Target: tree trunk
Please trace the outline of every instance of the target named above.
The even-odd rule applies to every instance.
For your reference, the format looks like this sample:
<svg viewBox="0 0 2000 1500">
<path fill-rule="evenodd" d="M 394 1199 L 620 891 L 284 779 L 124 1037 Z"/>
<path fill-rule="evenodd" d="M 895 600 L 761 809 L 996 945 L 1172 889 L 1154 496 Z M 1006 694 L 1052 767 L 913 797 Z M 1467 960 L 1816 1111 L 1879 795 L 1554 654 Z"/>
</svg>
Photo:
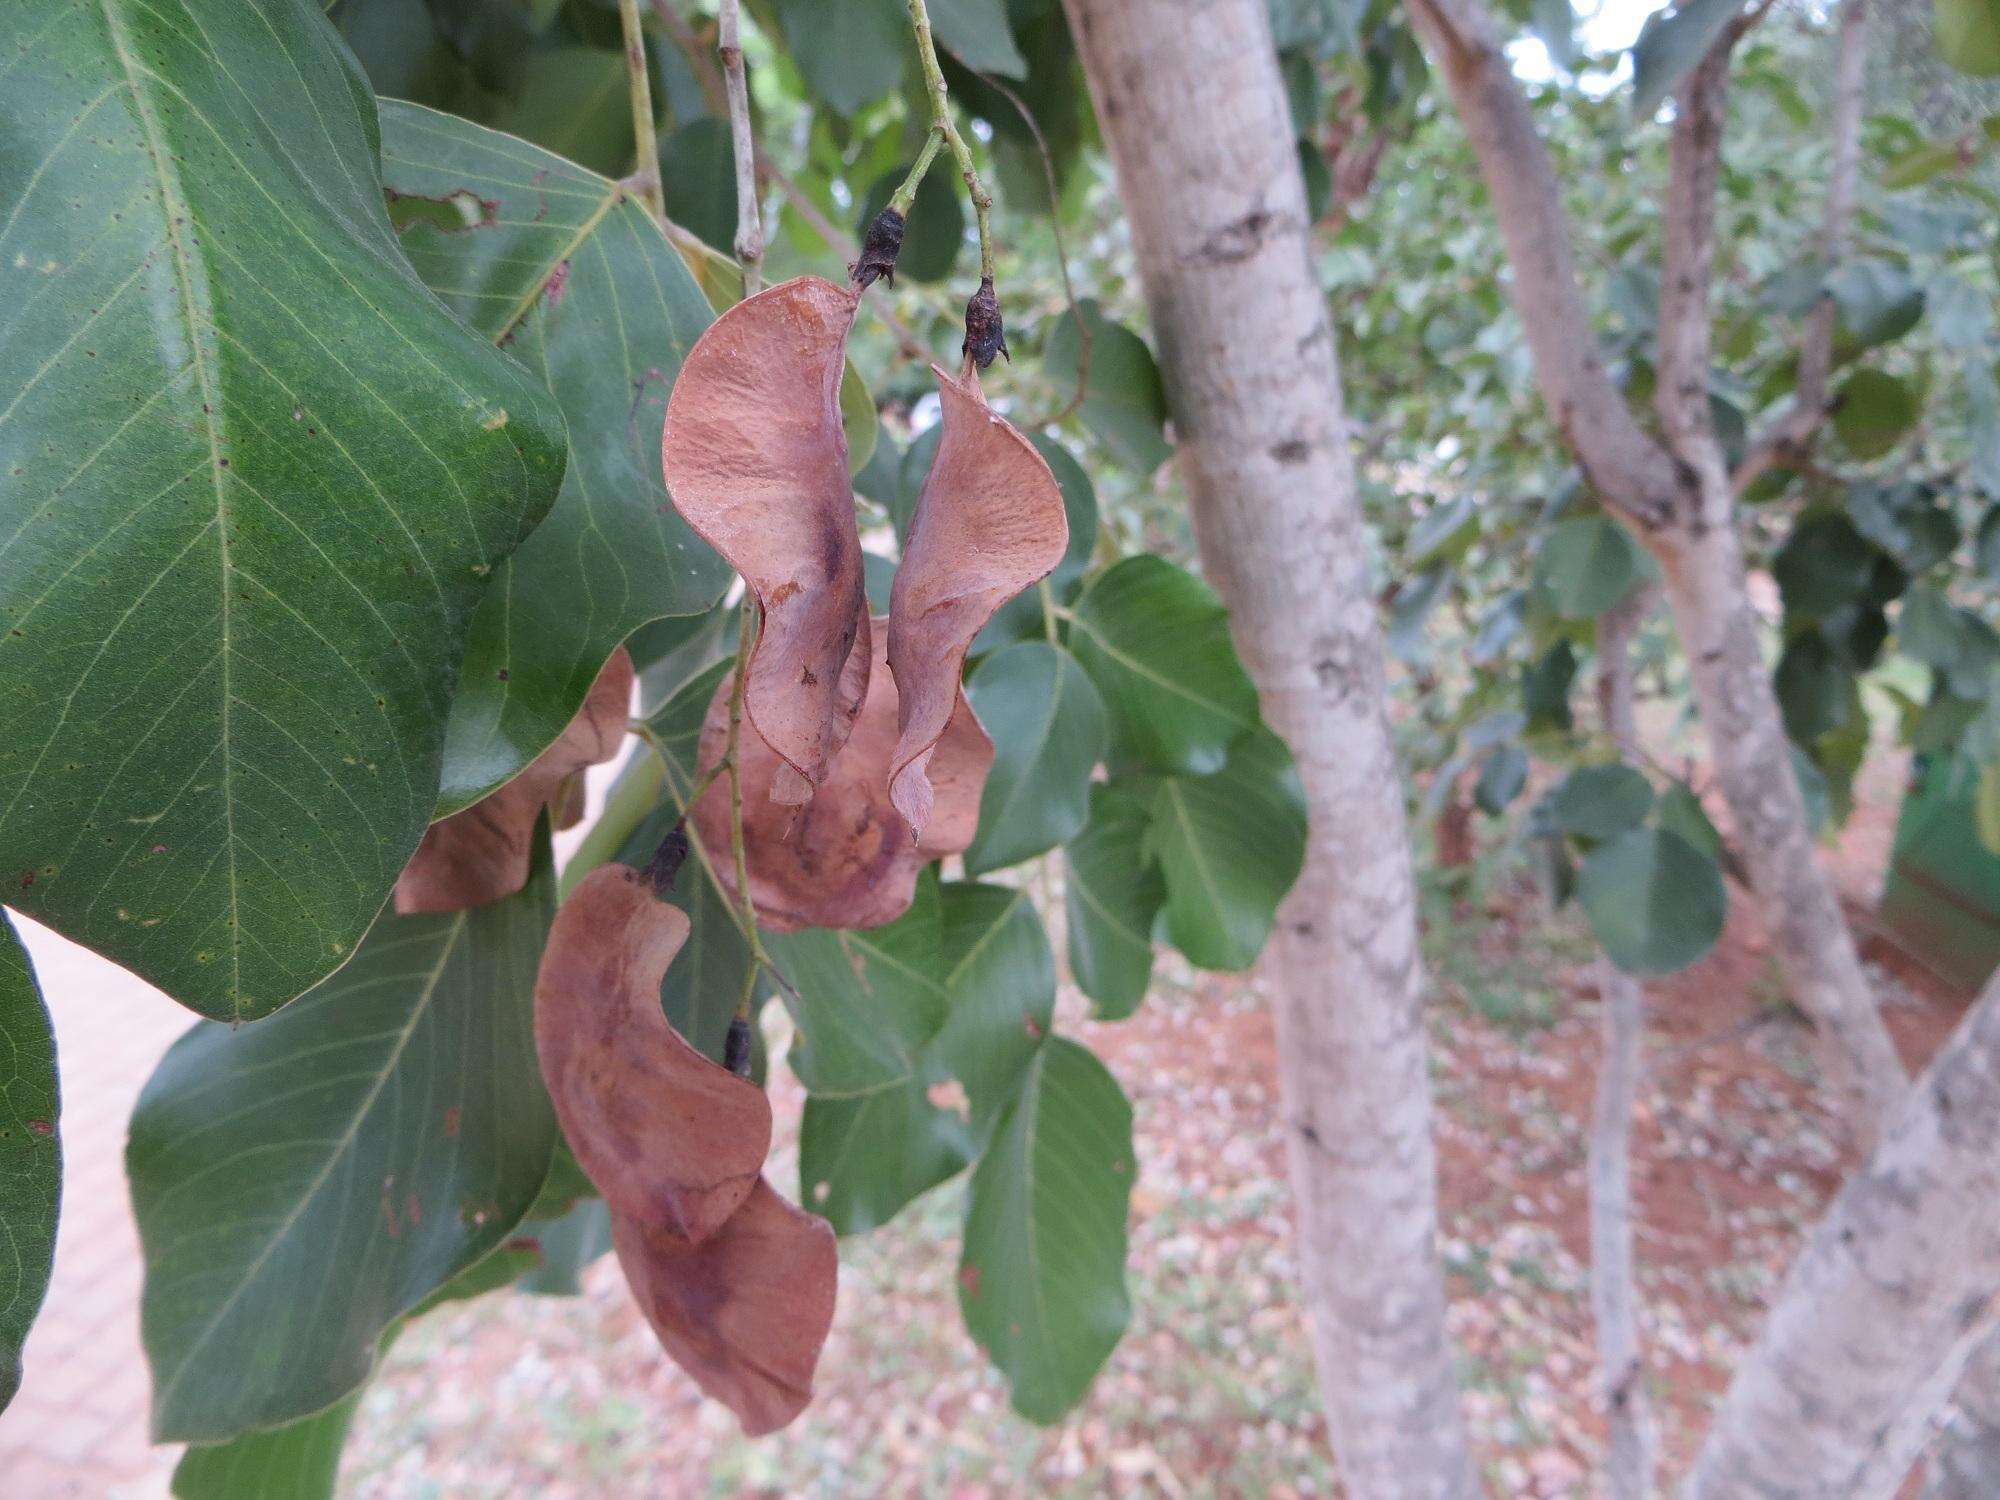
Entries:
<svg viewBox="0 0 2000 1500">
<path fill-rule="evenodd" d="M 1639 1334 L 1639 1302 L 1635 1268 L 1631 1176 L 1631 1129 L 1643 1064 L 1645 1001 L 1640 983 L 1601 954 L 1598 964 L 1602 1050 L 1588 1146 L 1591 1299 L 1598 1344 L 1607 1427 L 1606 1490 L 1612 1500 L 1649 1500 L 1655 1491 L 1655 1436 Z M 1598 627 L 1598 689 L 1603 727 L 1624 758 L 1635 757 L 1639 748 L 1631 644 L 1637 629 L 1657 601 L 1657 590 L 1649 584 L 1602 618 Z"/>
<path fill-rule="evenodd" d="M 1716 518 L 1701 518 L 1665 539 L 1657 550 L 1716 770 L 1788 992 L 1822 1032 L 1825 1066 L 1845 1117 L 1865 1144 L 1900 1098 L 1908 1080 L 1875 1003 L 1829 877 L 1818 859 L 1760 640 L 1760 623 L 1749 601 L 1744 564 L 1726 497 Z"/>
<path fill-rule="evenodd" d="M 1894 1112 L 1878 1148 L 1847 1184 L 1792 1266 L 1759 1342 L 1739 1368 L 1684 1491 L 1689 1500 L 1869 1500 L 1894 1494 L 1927 1429 L 1977 1344 L 1992 1329 L 2000 1281 L 2000 979 L 1996 979 Z"/>
<path fill-rule="evenodd" d="M 1924 1500 L 1990 1500 L 2000 1493 L 2000 1336 L 1989 1335 L 1969 1359 L 1954 1398 L 1954 1411 L 1944 1431 L 1932 1461 L 1933 1470 Z"/>
<path fill-rule="evenodd" d="M 1311 827 L 1305 869 L 1282 912 L 1272 950 L 1284 1104 L 1306 1300 L 1336 1459 L 1353 1500 L 1424 1500 L 1477 1494 L 1445 1333 L 1420 966 L 1403 794 L 1386 721 L 1384 673 L 1330 325 L 1309 261 L 1307 216 L 1288 109 L 1262 0 L 1067 0 L 1072 26 L 1117 174 L 1157 338 L 1204 567 L 1230 606 L 1234 633 L 1270 721 L 1292 747 L 1306 793 Z"/>
</svg>

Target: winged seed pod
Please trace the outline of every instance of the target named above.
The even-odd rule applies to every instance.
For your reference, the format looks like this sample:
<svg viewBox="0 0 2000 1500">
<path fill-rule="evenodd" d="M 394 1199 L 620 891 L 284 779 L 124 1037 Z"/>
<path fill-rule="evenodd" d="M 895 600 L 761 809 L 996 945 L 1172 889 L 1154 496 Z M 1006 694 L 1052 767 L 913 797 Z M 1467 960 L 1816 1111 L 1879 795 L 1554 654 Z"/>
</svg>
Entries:
<svg viewBox="0 0 2000 1500">
<path fill-rule="evenodd" d="M 712 1236 L 751 1195 L 768 1152 L 773 1118 L 764 1091 L 697 1052 L 668 1023 L 661 1008 L 660 981 L 690 932 L 686 915 L 656 897 L 648 879 L 626 866 L 611 863 L 591 872 L 565 901 L 551 927 L 536 984 L 535 1033 L 541 1068 L 560 1124 L 576 1158 L 614 1212 L 639 1225 L 698 1244 Z"/>
<path fill-rule="evenodd" d="M 807 926 L 866 928 L 892 921 L 910 906 L 922 865 L 967 847 L 976 831 L 980 798 L 995 749 L 961 690 L 957 691 L 931 761 L 936 790 L 934 814 L 922 839 L 916 839 L 887 795 L 886 767 L 897 736 L 899 709 L 896 680 L 885 670 L 887 621 L 877 619 L 867 634 L 874 644 L 863 709 L 822 787 L 804 809 L 775 805 L 765 791 L 783 763 L 753 731 L 741 734 L 737 751 L 743 791 L 746 864 L 760 923 L 783 932 Z M 707 849 L 730 849 L 730 805 L 726 780 L 718 777 L 696 803 L 691 820 Z M 703 770 L 719 762 L 726 746 L 729 684 L 725 678 L 707 712 L 698 754 Z M 717 859 L 717 875 L 734 895 L 732 861 Z"/>
<path fill-rule="evenodd" d="M 900 695 L 899 735 L 890 762 L 889 790 L 894 805 L 919 840 L 925 835 L 942 782 L 931 766 L 959 699 L 964 657 L 975 636 L 1004 602 L 1053 571 L 1068 546 L 1068 524 L 1060 490 L 1047 463 L 1019 431 L 987 406 L 975 371 L 956 379 L 934 364 L 942 405 L 942 434 L 913 516 L 907 545 L 892 587 L 885 658 Z"/>
<path fill-rule="evenodd" d="M 834 1316 L 837 1285 L 837 1250 L 830 1223 L 787 1202 L 760 1176 L 742 1207 L 699 1245 L 612 1213 L 613 1244 L 634 1296 L 667 1353 L 713 1398 L 730 1407 L 749 1436 L 761 1436 L 789 1424 L 810 1402 L 814 1370 Z"/>
<path fill-rule="evenodd" d="M 679 513 L 745 578 L 761 609 L 761 626 L 748 669 L 745 703 L 749 722 L 783 764 L 770 781 L 769 796 L 789 805 L 807 802 L 845 740 L 861 695 L 841 699 L 841 678 L 865 615 L 863 568 L 837 395 L 860 291 L 808 275 L 771 288 L 723 312 L 691 349 L 670 394 L 662 439 L 663 475 Z"/>
<path fill-rule="evenodd" d="M 544 805 L 551 805 L 556 828 L 573 824 L 582 812 L 580 772 L 613 756 L 626 735 L 634 678 L 630 657 L 621 645 L 607 660 L 577 713 L 560 737 L 510 782 L 473 805 L 431 825 L 398 880 L 394 894 L 395 910 L 402 915 L 456 911 L 490 903 L 523 889 L 529 877 L 535 822 Z"/>
</svg>

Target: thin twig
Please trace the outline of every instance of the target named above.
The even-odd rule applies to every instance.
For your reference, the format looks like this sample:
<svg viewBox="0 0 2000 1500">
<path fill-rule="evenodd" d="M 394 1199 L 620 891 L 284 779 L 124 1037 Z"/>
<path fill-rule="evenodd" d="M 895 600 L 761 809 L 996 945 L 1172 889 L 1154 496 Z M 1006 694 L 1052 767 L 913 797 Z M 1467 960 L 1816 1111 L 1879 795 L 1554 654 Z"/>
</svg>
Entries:
<svg viewBox="0 0 2000 1500">
<path fill-rule="evenodd" d="M 809 226 L 838 254 L 851 262 L 860 252 L 859 242 L 827 217 L 801 186 L 781 169 L 765 153 L 759 152 L 757 162 L 760 177 L 776 186 Z M 883 305 L 879 313 L 896 338 L 904 356 L 922 361 L 930 359 L 930 352 L 909 324 Z"/>
<path fill-rule="evenodd" d="M 747 84 L 741 47 L 739 0 L 720 0 L 717 50 L 724 74 L 733 151 L 737 205 L 737 222 L 733 248 L 742 273 L 744 297 L 754 296 L 761 286 L 761 268 L 765 246 L 760 218 L 755 143 L 750 116 Z"/>
<path fill-rule="evenodd" d="M 628 88 L 635 142 L 635 170 L 633 177 L 645 204 L 656 219 L 664 220 L 665 212 L 644 35 L 638 9 L 638 0 L 619 0 L 619 10 L 628 79 Z"/>
<path fill-rule="evenodd" d="M 668 0 L 651 0 L 652 12 L 670 39 L 684 56 L 712 114 L 725 119 L 729 114 L 726 84 L 714 58 L 693 26 Z"/>
<path fill-rule="evenodd" d="M 934 46 L 926 0 L 907 0 L 935 126 L 942 131 L 966 185 L 975 213 L 980 244 L 982 281 L 991 282 L 994 276 L 993 250 L 989 221 L 992 199 L 980 179 L 967 144 L 954 121 L 945 82 Z"/>
</svg>

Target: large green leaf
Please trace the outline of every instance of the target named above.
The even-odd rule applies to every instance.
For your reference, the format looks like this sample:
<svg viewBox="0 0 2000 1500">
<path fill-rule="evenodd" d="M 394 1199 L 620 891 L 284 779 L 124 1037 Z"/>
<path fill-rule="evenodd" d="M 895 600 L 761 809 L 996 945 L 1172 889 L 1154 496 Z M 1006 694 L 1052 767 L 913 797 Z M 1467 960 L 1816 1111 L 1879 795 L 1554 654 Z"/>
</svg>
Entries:
<svg viewBox="0 0 2000 1500">
<path fill-rule="evenodd" d="M 767 949 L 795 993 L 786 997 L 799 1032 L 791 1062 L 801 1081 L 815 1096 L 855 1098 L 893 1088 L 917 1077 L 921 1054 L 946 1019 L 947 997 L 941 967 L 942 920 L 938 881 L 928 870 L 919 879 L 911 908 L 890 924 L 862 931 L 809 930 L 765 935 Z"/>
<path fill-rule="evenodd" d="M 913 1079 L 896 1086 L 850 1097 L 808 1096 L 801 1125 L 799 1161 L 801 1203 L 826 1217 L 839 1235 L 859 1234 L 887 1222 L 917 1197 L 958 1173 L 974 1156 L 974 1146 L 966 1120 L 960 1113 L 934 1105 L 923 1082 Z"/>
<path fill-rule="evenodd" d="M 941 886 L 941 962 L 948 1007 L 944 1025 L 931 1044 L 926 1080 L 948 1073 L 964 1084 L 975 1124 L 986 1126 L 1015 1094 L 1037 1046 L 1050 1029 L 1055 997 L 1054 958 L 1034 904 L 1023 890 L 967 881 Z"/>
<path fill-rule="evenodd" d="M 1167 933 L 1177 948 L 1197 967 L 1233 971 L 1249 968 L 1261 951 L 1275 920 L 1276 908 L 1297 877 L 1304 859 L 1306 824 L 1304 797 L 1288 750 L 1275 735 L 1261 729 L 1237 742 L 1224 769 L 1206 777 L 1160 777 L 1153 804 L 1149 843 L 1164 878 Z"/>
<path fill-rule="evenodd" d="M 1091 786 L 1088 821 L 1082 831 L 1065 846 L 1065 910 L 1070 968 L 1078 986 L 1096 1004 L 1099 1016 L 1113 1020 L 1129 1016 L 1143 999 L 1150 981 L 1153 957 L 1152 929 L 1165 899 L 1164 879 L 1147 843 L 1155 790 L 1148 779 L 1121 778 Z"/>
<path fill-rule="evenodd" d="M 663 486 L 659 441 L 665 402 L 686 351 L 711 321 L 707 300 L 643 206 L 613 183 L 514 138 L 414 105 L 383 105 L 383 175 L 402 212 L 471 194 L 480 211 L 471 227 L 442 227 L 430 214 L 403 218 L 402 245 L 427 283 L 465 320 L 524 364 L 555 396 L 568 423 L 572 456 L 560 495 L 547 520 L 499 573 L 474 625 L 448 735 L 442 811 L 463 807 L 510 778 L 562 732 L 612 649 L 647 620 L 708 609 L 728 582 L 728 568 L 683 522 Z"/>
<path fill-rule="evenodd" d="M 1113 761 L 1132 760 L 1159 770 L 1201 774 L 1222 768 L 1232 742 L 1258 722 L 1257 694 L 1236 655 L 1229 635 L 1227 612 L 1207 585 L 1161 558 L 1141 554 L 1122 561 L 1091 581 L 1075 607 L 1071 647 L 1099 690 L 1109 713 Z"/>
<path fill-rule="evenodd" d="M 968 1329 L 1010 1381 L 1014 1408 L 1034 1421 L 1053 1422 L 1078 1401 L 1127 1326 L 1130 1309 L 1125 1286 L 1126 1222 L 1134 1171 L 1131 1108 L 1117 1082 L 1088 1050 L 1063 1038 L 1050 1038 L 1036 1051 L 1021 1090 L 1000 1122 L 972 1177 L 958 1285 L 961 1309 Z"/>
<path fill-rule="evenodd" d="M 1591 618 L 1602 614 L 1623 600 L 1652 567 L 1624 527 L 1602 513 L 1568 519 L 1558 524 L 1543 541 L 1535 560 L 1535 581 L 1556 613 L 1568 618 Z"/>
<path fill-rule="evenodd" d="M 190 1445 L 175 1468 L 170 1492 L 179 1500 L 332 1500 L 345 1443 L 365 1391 L 356 1390 L 315 1414 L 269 1430 L 250 1432 L 223 1443 Z"/>
<path fill-rule="evenodd" d="M 1641 823 L 1653 806 L 1654 794 L 1650 783 L 1640 771 L 1621 763 L 1582 766 L 1574 770 L 1549 794 L 1548 807 L 1553 824 L 1565 833 L 1593 840 L 1604 840 Z"/>
<path fill-rule="evenodd" d="M 1638 119 L 1650 119 L 1686 74 L 1692 70 L 1727 25 L 1741 10 L 1740 0 L 1684 0 L 1673 9 L 1650 17 L 1632 48 L 1634 83 L 1633 112 Z"/>
<path fill-rule="evenodd" d="M 0 914 L 0 1412 L 6 1408 L 21 1383 L 21 1351 L 48 1286 L 53 1261 L 61 1182 L 61 1151 L 57 1131 L 60 1107 L 54 1034 L 31 963 L 10 922 Z"/>
<path fill-rule="evenodd" d="M 545 841 L 527 888 L 509 899 L 460 913 L 383 919 L 345 969 L 274 1018 L 243 1029 L 203 1022 L 173 1046 L 148 1083 L 133 1116 L 127 1163 L 147 1268 L 141 1323 L 154 1377 L 154 1429 L 159 1440 L 217 1441 L 317 1412 L 366 1380 L 385 1329 L 504 1240 L 539 1196 L 558 1134 L 531 1038 L 533 983 L 552 910 L 553 883 Z"/>
<path fill-rule="evenodd" d="M 1082 369 L 1085 393 L 1078 414 L 1119 463 L 1149 475 L 1172 454 L 1162 432 L 1168 412 L 1163 382 L 1150 350 L 1138 335 L 1105 316 L 1096 302 L 1086 298 L 1058 321 L 1045 347 L 1046 377 L 1055 386 L 1073 389 Z M 1087 370 L 1083 365 L 1083 340 L 1080 326 L 1090 334 Z"/>
<path fill-rule="evenodd" d="M 1982 77 L 2000 74 L 2000 0 L 1935 0 L 1935 40 L 1938 53 L 1949 64 L 1960 71 Z"/>
<path fill-rule="evenodd" d="M 0 503 L 0 836 L 9 902 L 116 960 L 206 1015 L 246 1020 L 284 1004 L 344 961 L 367 930 L 434 811 L 447 712 L 470 620 L 493 572 L 549 508 L 563 465 L 562 416 L 531 378 L 448 316 L 403 259 L 376 178 L 374 105 L 342 44 L 310 0 L 106 0 L 90 7 L 9 7 L 0 25 Z"/>
<path fill-rule="evenodd" d="M 1891 451 L 1912 427 L 1921 413 L 1921 404 L 1913 387 L 1907 381 L 1873 368 L 1862 368 L 1850 375 L 1839 391 L 1833 417 L 1835 431 L 1843 445 L 1855 458 L 1877 458 Z"/>
<path fill-rule="evenodd" d="M 1581 865 L 1577 874 L 1577 895 L 1595 934 L 1614 964 L 1630 972 L 1649 975 L 1672 973 L 1705 956 L 1720 934 L 1728 903 L 1717 863 L 1677 833 L 1650 827 L 1628 829 L 1597 848 Z"/>
<path fill-rule="evenodd" d="M 896 0 L 774 0 L 787 48 L 809 90 L 838 113 L 849 116 L 899 87 L 909 46 L 909 25 L 904 7 Z"/>
<path fill-rule="evenodd" d="M 1049 644 L 1031 641 L 1014 644 L 984 659 L 966 687 L 969 699 L 996 745 L 995 760 L 983 793 L 977 834 L 964 854 L 966 872 L 977 875 L 1034 857 L 1078 834 L 1087 819 L 1091 773 L 1107 752 L 1107 732 L 1103 704 L 1090 679 L 1067 651 Z"/>
<path fill-rule="evenodd" d="M 1027 75 L 1027 64 L 1010 31 L 1007 0 L 931 0 L 927 8 L 937 43 L 971 69 L 1019 80 Z"/>
</svg>

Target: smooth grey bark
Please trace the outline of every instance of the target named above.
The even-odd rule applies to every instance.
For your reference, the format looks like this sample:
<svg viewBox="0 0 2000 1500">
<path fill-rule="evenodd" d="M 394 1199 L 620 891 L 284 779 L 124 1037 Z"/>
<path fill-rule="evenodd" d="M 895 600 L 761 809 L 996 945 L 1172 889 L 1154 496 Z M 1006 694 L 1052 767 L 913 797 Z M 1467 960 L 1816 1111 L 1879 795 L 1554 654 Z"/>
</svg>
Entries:
<svg viewBox="0 0 2000 1500">
<path fill-rule="evenodd" d="M 1671 447 L 1642 429 L 1606 371 L 1578 283 L 1568 219 L 1550 158 L 1482 0 L 1408 0 L 1409 15 L 1447 86 L 1480 162 L 1514 274 L 1510 283 L 1546 405 L 1594 489 L 1660 562 L 1723 792 L 1750 866 L 1753 887 L 1791 996 L 1817 1027 L 1828 1083 L 1849 1130 L 1866 1145 L 1907 1082 L 1861 966 L 1830 879 L 1820 862 L 1794 774 L 1735 532 L 1734 480 L 1724 472 L 1708 409 L 1708 310 L 1714 185 L 1728 47 L 1755 13 L 1746 13 L 1678 93 L 1664 245 L 1658 404 Z M 1828 216 L 1847 211 L 1837 182 Z"/>
<path fill-rule="evenodd" d="M 1605 1486 L 1611 1500 L 1649 1500 L 1655 1492 L 1656 1432 L 1644 1379 L 1635 1260 L 1631 1174 L 1631 1133 L 1638 1088 L 1644 1072 L 1645 999 L 1640 983 L 1601 954 L 1597 963 L 1602 1051 L 1588 1142 L 1587 1167 L 1591 1256 L 1590 1285 L 1607 1427 Z M 1636 757 L 1639 749 L 1631 644 L 1637 629 L 1657 600 L 1657 589 L 1647 585 L 1599 620 L 1597 649 L 1599 710 L 1607 735 L 1626 758 Z"/>
<path fill-rule="evenodd" d="M 1894 1495 L 1936 1414 L 1977 1346 L 1992 1331 L 2000 1290 L 2000 978 L 1995 979 L 1895 1111 L 1872 1158 L 1852 1176 L 1798 1255 L 1758 1343 L 1739 1368 L 1683 1491 L 1688 1500 L 1867 1500 Z"/>
<path fill-rule="evenodd" d="M 2000 1493 L 2000 1336 L 1989 1335 L 1968 1360 L 1952 1403 L 1953 1407 L 1934 1454 L 1925 1500 L 1990 1500 Z"/>
<path fill-rule="evenodd" d="M 1421 971 L 1403 794 L 1386 719 L 1384 670 L 1331 330 L 1309 258 L 1307 213 L 1288 111 L 1263 0 L 1065 0 L 1117 176 L 1157 341 L 1204 568 L 1230 606 L 1233 632 L 1269 720 L 1292 747 L 1307 797 L 1311 831 L 1304 871 L 1281 912 L 1270 960 L 1305 1299 L 1336 1459 L 1353 1500 L 1426 1500 L 1477 1494 L 1445 1330 Z"/>
</svg>

